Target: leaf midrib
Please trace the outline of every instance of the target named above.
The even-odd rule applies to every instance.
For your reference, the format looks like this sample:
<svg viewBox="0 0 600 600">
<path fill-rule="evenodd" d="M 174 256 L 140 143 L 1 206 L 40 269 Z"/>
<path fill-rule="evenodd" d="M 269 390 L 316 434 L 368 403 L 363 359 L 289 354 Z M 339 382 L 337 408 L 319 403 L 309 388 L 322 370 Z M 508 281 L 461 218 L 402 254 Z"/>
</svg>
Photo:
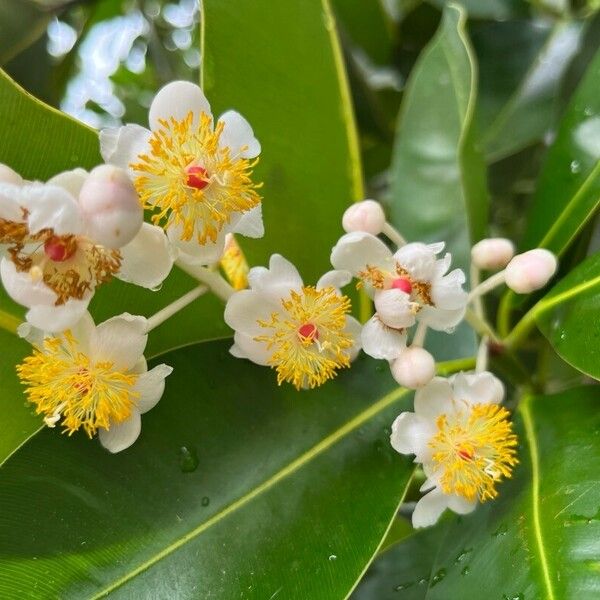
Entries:
<svg viewBox="0 0 600 600">
<path fill-rule="evenodd" d="M 356 429 L 399 400 L 407 394 L 408 390 L 401 388 L 397 388 L 392 391 L 340 427 L 275 473 L 269 478 L 236 500 L 204 522 L 174 542 L 94 596 L 91 600 L 96 600 L 106 596 L 132 579 L 145 571 L 225 518 L 229 515 L 240 509 L 284 479 L 291 475 L 323 453 Z"/>
</svg>

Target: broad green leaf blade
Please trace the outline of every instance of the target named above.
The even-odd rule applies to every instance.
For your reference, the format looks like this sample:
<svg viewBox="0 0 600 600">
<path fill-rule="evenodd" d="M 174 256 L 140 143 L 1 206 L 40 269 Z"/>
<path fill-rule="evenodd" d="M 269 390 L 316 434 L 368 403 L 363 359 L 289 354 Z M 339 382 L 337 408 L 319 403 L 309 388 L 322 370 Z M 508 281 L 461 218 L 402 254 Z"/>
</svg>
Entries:
<svg viewBox="0 0 600 600">
<path fill-rule="evenodd" d="M 449 5 L 445 10 L 439 32 L 423 52 L 410 77 L 402 105 L 391 172 L 390 219 L 410 241 L 445 241 L 453 257 L 453 265 L 468 271 L 471 244 L 485 235 L 488 210 L 488 198 L 483 160 L 474 150 L 472 130 L 476 98 L 476 67 L 473 54 L 466 35 L 464 10 L 456 5 Z M 454 337 L 450 349 L 446 334 L 429 336 L 434 342 L 433 351 L 439 360 L 474 354 L 474 336 L 466 327 Z"/>
<path fill-rule="evenodd" d="M 600 556 L 600 488 L 597 475 L 600 468 L 600 415 L 598 411 L 599 386 L 586 386 L 556 395 L 528 398 L 521 403 L 516 421 L 521 442 L 519 453 L 520 461 L 513 479 L 501 485 L 499 498 L 478 507 L 473 514 L 462 517 L 452 516 L 449 522 L 418 533 L 393 548 L 374 564 L 356 600 L 404 598 L 415 600 L 435 600 L 492 598 L 522 600 L 533 599 L 558 600 L 574 598 L 597 598 L 600 593 L 600 580 L 597 573 Z M 391 591 L 398 585 L 404 586 L 396 592 Z"/>
<path fill-rule="evenodd" d="M 168 381 L 165 395 L 157 407 L 143 416 L 142 436 L 131 449 L 115 456 L 103 451 L 98 442 L 45 430 L 11 458 L 0 473 L 0 596 L 24 597 L 34 588 L 44 597 L 91 598 L 110 592 L 114 598 L 176 597 L 181 598 L 271 598 L 278 593 L 283 598 L 340 600 L 349 592 L 376 551 L 397 508 L 412 471 L 412 462 L 390 449 L 388 427 L 399 411 L 408 407 L 408 398 L 373 360 L 360 358 L 354 366 L 318 391 L 297 392 L 290 386 L 277 387 L 273 371 L 228 356 L 229 342 L 210 342 L 176 351 L 163 358 L 176 369 Z"/>
<path fill-rule="evenodd" d="M 572 366 L 592 377 L 600 380 L 600 254 L 596 254 L 582 263 L 555 286 L 532 310 L 532 315 L 536 320 L 538 326 L 561 357 Z"/>
<path fill-rule="evenodd" d="M 363 197 L 362 180 L 352 109 L 332 14 L 327 0 L 290 0 L 282 3 L 269 0 L 239 0 L 235 2 L 204 0 L 203 86 L 216 115 L 233 107 L 249 120 L 262 146 L 261 158 L 255 172 L 258 180 L 264 181 L 263 206 L 266 234 L 262 240 L 243 240 L 243 247 L 252 264 L 264 264 L 271 253 L 278 252 L 296 264 L 308 281 L 315 281 L 328 268 L 330 251 L 341 233 L 341 216 L 348 204 Z"/>
<path fill-rule="evenodd" d="M 497 114 L 495 119 L 481 135 L 481 142 L 488 160 L 497 161 L 518 151 L 540 140 L 549 129 L 557 115 L 558 95 L 561 79 L 565 73 L 571 59 L 577 52 L 582 30 L 581 22 L 560 22 L 555 27 L 545 44 L 520 83 L 504 106 Z"/>
<path fill-rule="evenodd" d="M 578 233 L 595 213 L 600 203 L 600 51 L 598 51 L 576 91 L 563 118 L 556 138 L 548 154 L 540 176 L 538 186 L 528 218 L 523 248 L 545 247 L 560 255 L 565 251 Z"/>
</svg>

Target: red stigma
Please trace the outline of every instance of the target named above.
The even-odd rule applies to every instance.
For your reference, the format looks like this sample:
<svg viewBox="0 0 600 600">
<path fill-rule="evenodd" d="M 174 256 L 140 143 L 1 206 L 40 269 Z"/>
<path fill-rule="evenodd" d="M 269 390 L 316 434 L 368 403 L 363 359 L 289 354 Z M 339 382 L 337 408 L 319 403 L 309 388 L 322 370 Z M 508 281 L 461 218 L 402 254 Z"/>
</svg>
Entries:
<svg viewBox="0 0 600 600">
<path fill-rule="evenodd" d="M 44 250 L 46 255 L 54 262 L 62 262 L 71 258 L 77 249 L 77 244 L 72 236 L 58 237 L 60 236 L 53 236 L 44 242 Z"/>
<path fill-rule="evenodd" d="M 299 337 L 303 340 L 309 340 L 311 341 L 318 340 L 319 336 L 318 331 L 316 326 L 310 323 L 305 323 L 298 328 L 298 333 Z"/>
<path fill-rule="evenodd" d="M 393 280 L 391 284 L 391 289 L 398 289 L 408 294 L 412 293 L 412 285 L 409 279 L 404 277 L 400 277 Z"/>
<path fill-rule="evenodd" d="M 458 455 L 464 460 L 472 460 L 473 456 L 473 454 L 467 450 L 461 449 L 459 450 L 458 451 Z"/>
<path fill-rule="evenodd" d="M 193 188 L 201 190 L 208 186 L 209 183 L 207 170 L 200 166 L 191 166 L 186 169 L 187 178 L 186 181 L 186 185 Z"/>
</svg>

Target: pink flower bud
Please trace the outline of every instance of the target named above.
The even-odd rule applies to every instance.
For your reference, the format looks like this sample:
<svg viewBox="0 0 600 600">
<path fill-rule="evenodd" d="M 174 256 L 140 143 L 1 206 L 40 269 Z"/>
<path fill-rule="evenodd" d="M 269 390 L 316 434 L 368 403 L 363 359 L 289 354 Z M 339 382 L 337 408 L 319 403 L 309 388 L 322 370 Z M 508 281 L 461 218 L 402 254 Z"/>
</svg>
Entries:
<svg viewBox="0 0 600 600">
<path fill-rule="evenodd" d="M 539 289 L 546 285 L 554 274 L 557 268 L 557 260 L 555 255 L 551 252 L 545 249 L 538 248 L 525 252 L 514 257 L 506 267 L 505 276 L 507 286 L 517 293 L 529 293 Z"/>
<path fill-rule="evenodd" d="M 24 183 L 22 177 L 12 169 L 4 164 L 0 164 L 0 183 L 6 183 L 16 185 L 21 185 Z"/>
<path fill-rule="evenodd" d="M 381 233 L 385 222 L 385 215 L 383 209 L 379 203 L 373 200 L 365 200 L 354 204 L 347 209 L 343 215 L 342 224 L 345 231 L 349 233 L 359 231 L 377 235 Z"/>
<path fill-rule="evenodd" d="M 508 264 L 515 254 L 514 244 L 510 240 L 503 238 L 490 238 L 482 240 L 473 246 L 471 253 L 471 258 L 473 263 L 477 268 L 485 270 L 498 270 L 504 268 Z"/>
<path fill-rule="evenodd" d="M 126 172 L 121 169 L 111 165 L 101 165 L 92 170 L 82 186 L 79 197 L 79 203 L 87 226 L 88 234 L 92 239 L 109 248 L 119 248 L 130 242 L 140 230 L 143 220 L 143 210 L 136 191 Z"/>
<path fill-rule="evenodd" d="M 417 346 L 410 346 L 396 360 L 391 363 L 391 373 L 395 380 L 402 386 L 411 389 L 415 389 L 425 385 L 435 376 L 435 362 L 431 354 L 422 348 Z"/>
</svg>

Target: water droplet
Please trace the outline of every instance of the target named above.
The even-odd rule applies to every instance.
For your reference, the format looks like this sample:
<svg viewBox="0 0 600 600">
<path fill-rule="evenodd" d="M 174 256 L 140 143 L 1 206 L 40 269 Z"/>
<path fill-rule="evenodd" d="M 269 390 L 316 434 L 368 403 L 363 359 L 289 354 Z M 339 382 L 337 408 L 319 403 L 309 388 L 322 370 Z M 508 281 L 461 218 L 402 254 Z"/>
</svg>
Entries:
<svg viewBox="0 0 600 600">
<path fill-rule="evenodd" d="M 329 561 L 335 561 L 337 559 L 337 555 L 333 554 L 328 557 Z"/>
<path fill-rule="evenodd" d="M 457 564 L 463 561 L 473 550 L 473 548 L 466 548 L 468 549 L 463 549 L 457 556 L 455 560 L 455 564 Z"/>
<path fill-rule="evenodd" d="M 461 575 L 465 576 L 469 574 L 470 572 L 470 567 L 471 566 L 467 565 L 461 570 Z"/>
<path fill-rule="evenodd" d="M 440 568 L 433 576 L 431 582 L 431 587 L 432 587 L 436 585 L 444 579 L 446 575 L 446 571 L 444 568 Z"/>
<path fill-rule="evenodd" d="M 205 507 L 209 505 L 210 503 L 210 499 L 208 496 L 204 496 L 201 501 L 201 505 Z"/>
<path fill-rule="evenodd" d="M 575 174 L 580 172 L 581 168 L 580 162 L 575 160 L 570 163 L 570 169 L 571 173 Z"/>
<path fill-rule="evenodd" d="M 150 291 L 156 292 L 160 291 L 163 285 L 163 283 L 160 283 L 160 284 L 149 289 L 152 290 Z"/>
<path fill-rule="evenodd" d="M 497 537 L 506 535 L 507 531 L 507 527 L 506 523 L 502 523 L 492 535 L 493 537 Z"/>
<path fill-rule="evenodd" d="M 393 588 L 394 591 L 401 591 L 406 589 L 414 585 L 415 582 L 411 581 L 403 583 L 402 583 L 398 585 Z"/>
<path fill-rule="evenodd" d="M 196 452 L 193 448 L 184 446 L 182 446 L 179 451 L 179 465 L 182 472 L 187 473 L 195 471 L 197 469 L 199 462 Z"/>
<path fill-rule="evenodd" d="M 502 599 L 505 600 L 524 600 L 525 598 L 524 594 L 521 592 L 514 595 L 511 595 L 503 594 Z"/>
</svg>

